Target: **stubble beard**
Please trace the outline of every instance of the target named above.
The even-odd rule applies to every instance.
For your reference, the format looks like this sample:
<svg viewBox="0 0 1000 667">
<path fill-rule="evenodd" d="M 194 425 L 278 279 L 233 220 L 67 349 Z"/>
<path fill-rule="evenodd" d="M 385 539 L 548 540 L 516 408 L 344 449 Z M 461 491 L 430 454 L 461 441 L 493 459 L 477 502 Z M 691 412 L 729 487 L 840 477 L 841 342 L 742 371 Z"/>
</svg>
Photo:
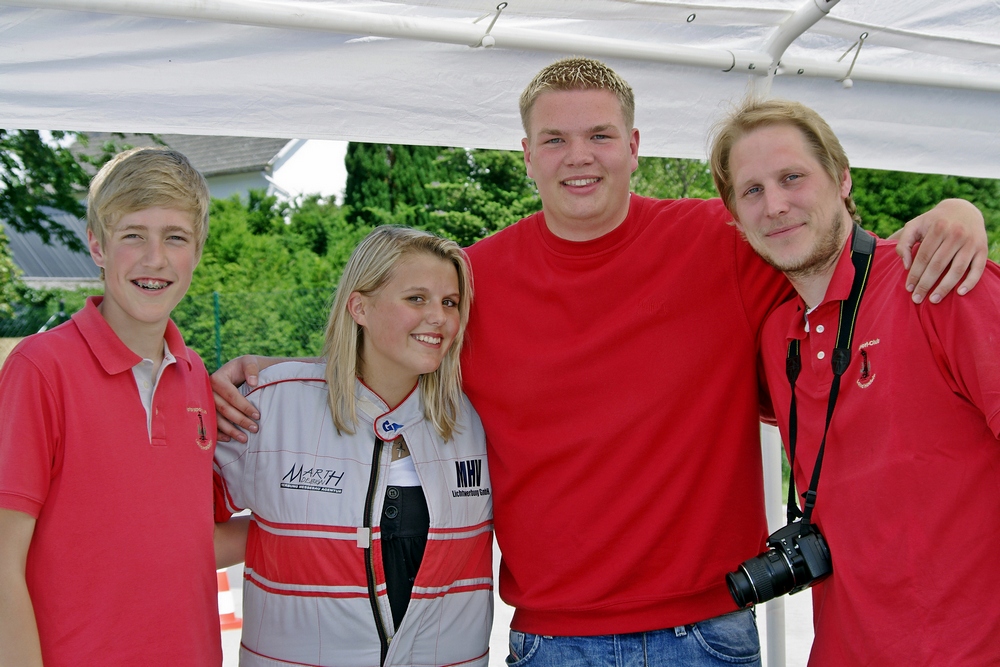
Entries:
<svg viewBox="0 0 1000 667">
<path fill-rule="evenodd" d="M 754 248 L 766 263 L 785 274 L 790 280 L 808 278 L 823 272 L 836 262 L 842 248 L 842 231 L 845 225 L 844 214 L 841 210 L 834 214 L 834 218 L 826 228 L 826 232 L 818 239 L 811 252 L 804 257 L 791 261 L 783 261 L 775 257 L 760 247 Z"/>
</svg>

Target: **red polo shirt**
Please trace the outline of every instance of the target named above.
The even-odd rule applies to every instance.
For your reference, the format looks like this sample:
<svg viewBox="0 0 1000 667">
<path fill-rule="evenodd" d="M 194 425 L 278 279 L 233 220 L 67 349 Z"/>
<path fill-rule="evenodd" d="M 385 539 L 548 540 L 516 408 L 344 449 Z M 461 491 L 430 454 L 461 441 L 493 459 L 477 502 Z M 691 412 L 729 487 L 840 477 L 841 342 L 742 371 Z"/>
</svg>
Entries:
<svg viewBox="0 0 1000 667">
<path fill-rule="evenodd" d="M 213 546 L 212 465 L 216 424 L 208 375 L 198 355 L 187 349 L 172 321 L 164 335 L 177 362 L 165 368 L 153 398 L 151 438 L 132 369 L 141 359 L 119 340 L 97 309 L 102 298 L 92 298 L 68 323 L 20 342 L 0 372 L 0 506 L 32 515 L 37 521 L 28 554 L 26 577 L 36 616 L 45 666 L 74 665 L 220 665 L 222 660 Z"/>
<path fill-rule="evenodd" d="M 1000 547 L 1000 304 L 1000 268 L 991 262 L 977 288 L 965 296 L 949 296 L 939 305 L 912 303 L 892 242 L 880 241 L 857 321 L 850 365 L 843 378 L 827 441 L 814 518 L 830 545 L 834 574 L 813 589 L 815 638 L 809 665 L 993 665 L 1000 655 L 1000 608 L 995 566 Z M 854 273 L 849 253 L 842 253 L 824 301 L 809 315 L 807 333 L 804 302 L 798 297 L 778 308 L 766 321 L 762 337 L 763 362 L 783 439 L 787 444 L 790 390 L 785 373 L 785 357 L 790 339 L 800 339 L 803 368 L 796 384 L 798 435 L 794 470 L 799 493 L 807 489 L 821 438 L 833 375 L 830 360 L 837 332 L 840 302 L 848 297 Z"/>
</svg>

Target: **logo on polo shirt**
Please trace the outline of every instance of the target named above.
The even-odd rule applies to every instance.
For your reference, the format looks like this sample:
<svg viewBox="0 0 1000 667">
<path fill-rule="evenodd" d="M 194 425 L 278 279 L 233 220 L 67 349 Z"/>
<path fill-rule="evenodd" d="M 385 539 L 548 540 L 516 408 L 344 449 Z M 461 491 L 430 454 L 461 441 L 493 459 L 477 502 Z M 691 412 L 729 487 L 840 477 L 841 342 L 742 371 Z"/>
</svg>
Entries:
<svg viewBox="0 0 1000 667">
<path fill-rule="evenodd" d="M 280 485 L 282 489 L 316 491 L 328 493 L 341 494 L 343 490 L 339 486 L 346 472 L 332 469 L 310 467 L 306 470 L 303 464 L 293 464 L 290 470 L 282 477 Z"/>
<path fill-rule="evenodd" d="M 198 418 L 198 422 L 196 443 L 200 449 L 208 451 L 212 446 L 213 442 L 209 437 L 204 423 L 204 419 L 203 415 L 207 415 L 207 411 L 199 407 L 188 407 L 186 411 L 196 413 Z"/>
<path fill-rule="evenodd" d="M 872 348 L 876 346 L 880 343 L 880 339 L 874 339 L 859 345 L 859 354 L 861 358 L 861 363 L 860 376 L 856 381 L 858 386 L 863 389 L 867 388 L 875 381 L 875 373 L 872 367 L 871 359 L 872 355 Z"/>
<path fill-rule="evenodd" d="M 490 491 L 489 487 L 482 487 L 482 459 L 468 459 L 470 460 L 455 461 L 457 484 L 458 489 L 452 491 L 453 497 L 484 496 L 490 495 Z"/>
</svg>

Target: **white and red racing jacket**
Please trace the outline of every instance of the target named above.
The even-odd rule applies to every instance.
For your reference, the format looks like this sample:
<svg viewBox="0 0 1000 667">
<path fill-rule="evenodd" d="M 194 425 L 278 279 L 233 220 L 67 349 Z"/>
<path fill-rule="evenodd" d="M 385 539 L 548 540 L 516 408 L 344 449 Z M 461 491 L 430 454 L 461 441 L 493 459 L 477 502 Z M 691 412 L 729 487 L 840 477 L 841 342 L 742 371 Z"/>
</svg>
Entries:
<svg viewBox="0 0 1000 667">
<path fill-rule="evenodd" d="M 241 667 L 284 665 L 325 665 L 343 667 L 487 665 L 492 612 L 492 501 L 483 428 L 470 403 L 464 397 L 455 436 L 446 444 L 425 417 L 418 389 L 393 411 L 360 381 L 356 385 L 358 427 L 354 435 L 337 433 L 330 413 L 324 363 L 287 362 L 263 370 L 258 387 L 245 391 L 261 414 L 259 433 L 250 433 L 247 445 L 234 441 L 218 444 L 215 459 L 217 491 L 217 521 L 248 508 L 253 512 L 246 549 Z M 382 564 L 379 526 L 391 453 L 390 442 L 403 435 L 422 485 L 430 517 L 428 541 L 403 622 L 394 632 Z"/>
</svg>

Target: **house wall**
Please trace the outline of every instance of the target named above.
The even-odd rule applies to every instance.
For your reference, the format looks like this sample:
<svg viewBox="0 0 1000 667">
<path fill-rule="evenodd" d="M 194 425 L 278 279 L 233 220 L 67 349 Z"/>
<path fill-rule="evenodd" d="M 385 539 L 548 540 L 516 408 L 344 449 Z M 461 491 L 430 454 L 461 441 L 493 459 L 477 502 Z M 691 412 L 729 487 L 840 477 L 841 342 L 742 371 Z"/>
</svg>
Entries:
<svg viewBox="0 0 1000 667">
<path fill-rule="evenodd" d="M 247 194 L 250 189 L 258 189 L 265 190 L 270 194 L 274 194 L 272 184 L 267 180 L 262 172 L 242 173 L 213 176 L 206 179 L 212 197 L 220 199 L 228 199 L 234 194 L 239 194 L 243 202 L 247 201 Z"/>
<path fill-rule="evenodd" d="M 325 198 L 335 197 L 338 203 L 342 203 L 347 175 L 345 164 L 347 141 L 308 140 L 294 145 L 294 150 L 285 151 L 273 164 L 272 181 L 291 196 L 319 194 Z"/>
<path fill-rule="evenodd" d="M 7 357 L 13 349 L 23 338 L 0 338 L 0 367 L 1 369 Z"/>
</svg>

